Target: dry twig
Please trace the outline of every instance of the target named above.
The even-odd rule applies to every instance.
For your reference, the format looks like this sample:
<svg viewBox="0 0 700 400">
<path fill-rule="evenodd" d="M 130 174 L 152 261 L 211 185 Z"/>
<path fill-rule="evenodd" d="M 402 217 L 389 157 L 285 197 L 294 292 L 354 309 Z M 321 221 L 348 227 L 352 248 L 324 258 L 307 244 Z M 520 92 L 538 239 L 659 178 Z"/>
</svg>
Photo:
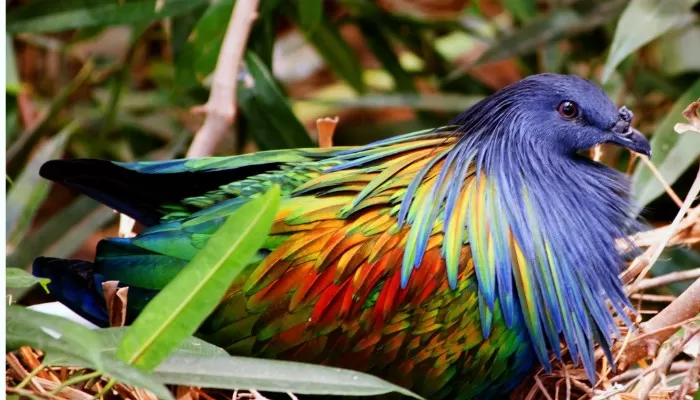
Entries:
<svg viewBox="0 0 700 400">
<path fill-rule="evenodd" d="M 218 58 L 212 81 L 210 96 L 207 103 L 194 109 L 195 112 L 206 112 L 206 118 L 202 127 L 198 130 L 186 156 L 191 158 L 207 156 L 214 154 L 216 147 L 235 119 L 237 107 L 236 102 L 236 93 L 238 77 L 238 73 L 245 49 L 246 43 L 253 23 L 257 16 L 257 11 L 259 0 L 238 0 L 234 7 Z"/>
</svg>

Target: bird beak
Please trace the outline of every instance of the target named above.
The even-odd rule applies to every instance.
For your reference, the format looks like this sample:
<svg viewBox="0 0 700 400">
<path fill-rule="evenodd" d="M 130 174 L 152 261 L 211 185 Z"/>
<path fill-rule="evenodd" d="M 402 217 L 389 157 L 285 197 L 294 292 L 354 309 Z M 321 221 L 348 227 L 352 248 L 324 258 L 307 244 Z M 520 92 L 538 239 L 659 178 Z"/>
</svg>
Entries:
<svg viewBox="0 0 700 400">
<path fill-rule="evenodd" d="M 611 142 L 628 149 L 636 153 L 650 157 L 651 157 L 651 147 L 649 142 L 643 134 L 637 130 L 631 127 L 628 127 L 625 132 L 621 133 L 616 132 L 613 130 Z"/>
</svg>

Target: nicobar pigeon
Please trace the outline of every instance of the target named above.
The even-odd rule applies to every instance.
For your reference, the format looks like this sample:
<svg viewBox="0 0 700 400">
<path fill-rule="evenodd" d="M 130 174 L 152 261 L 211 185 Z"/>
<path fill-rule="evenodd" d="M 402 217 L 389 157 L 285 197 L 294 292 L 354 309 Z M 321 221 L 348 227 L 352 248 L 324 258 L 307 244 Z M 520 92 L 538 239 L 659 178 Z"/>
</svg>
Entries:
<svg viewBox="0 0 700 400">
<path fill-rule="evenodd" d="M 307 362 L 342 367 L 374 374 L 431 399 L 498 399 L 522 381 L 536 362 L 550 370 L 550 359 L 572 358 L 595 381 L 594 342 L 610 353 L 611 342 L 619 334 L 616 318 L 630 324 L 629 315 L 634 312 L 618 276 L 624 261 L 614 243 L 636 227 L 628 179 L 622 174 L 579 153 L 608 142 L 650 156 L 650 142 L 631 126 L 632 112 L 618 107 L 592 82 L 573 76 L 540 74 L 511 85 L 480 101 L 444 127 L 405 134 L 358 147 L 274 150 L 236 156 L 129 163 L 84 159 L 48 161 L 41 169 L 41 176 L 79 191 L 144 224 L 146 230 L 132 238 L 110 238 L 100 241 L 94 262 L 39 257 L 33 264 L 34 275 L 51 278 L 50 291 L 63 303 L 98 326 L 108 323 L 101 282 L 114 279 L 128 288 L 128 319 L 132 319 L 202 248 L 228 215 L 275 184 L 281 187 L 283 197 L 269 238 L 196 334 L 236 355 Z"/>
</svg>

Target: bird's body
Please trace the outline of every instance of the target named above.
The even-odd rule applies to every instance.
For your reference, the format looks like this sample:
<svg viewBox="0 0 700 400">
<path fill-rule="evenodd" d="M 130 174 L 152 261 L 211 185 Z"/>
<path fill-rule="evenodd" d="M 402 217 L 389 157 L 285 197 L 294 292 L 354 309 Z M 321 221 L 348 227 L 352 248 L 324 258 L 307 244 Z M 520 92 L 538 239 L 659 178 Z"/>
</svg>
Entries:
<svg viewBox="0 0 700 400">
<path fill-rule="evenodd" d="M 229 214 L 276 183 L 282 188 L 282 202 L 268 240 L 197 334 L 234 354 L 320 363 L 374 373 L 432 399 L 488 398 L 511 390 L 537 361 L 549 368 L 548 350 L 560 358 L 560 340 L 567 344 L 571 355 L 592 374 L 594 339 L 607 348 L 617 328 L 607 302 L 624 318 L 623 309 L 629 305 L 616 275 L 621 262 L 614 243 L 631 224 L 627 182 L 620 173 L 576 155 L 577 150 L 616 140 L 634 150 L 648 152 L 646 140 L 629 134 L 629 122 L 597 87 L 576 77 L 536 76 L 505 89 L 468 110 L 453 125 L 432 131 L 413 133 L 358 148 L 281 150 L 233 157 L 126 164 L 89 160 L 51 162 L 41 171 L 44 176 L 73 187 L 143 222 L 149 228 L 134 238 L 102 240 L 94 264 L 38 258 L 34 273 L 52 277 L 53 290 L 64 303 L 95 322 L 104 323 L 107 317 L 100 294 L 100 282 L 112 279 L 129 288 L 128 313 L 131 318 L 198 252 Z M 577 122 L 563 114 L 561 103 L 577 101 L 582 112 Z M 614 136 L 589 137 L 579 131 L 593 128 Z M 553 136 L 572 129 L 566 124 L 578 123 L 568 139 L 552 140 Z M 543 121 L 534 121 L 538 106 Z M 588 107 L 603 109 L 592 116 Z"/>
</svg>

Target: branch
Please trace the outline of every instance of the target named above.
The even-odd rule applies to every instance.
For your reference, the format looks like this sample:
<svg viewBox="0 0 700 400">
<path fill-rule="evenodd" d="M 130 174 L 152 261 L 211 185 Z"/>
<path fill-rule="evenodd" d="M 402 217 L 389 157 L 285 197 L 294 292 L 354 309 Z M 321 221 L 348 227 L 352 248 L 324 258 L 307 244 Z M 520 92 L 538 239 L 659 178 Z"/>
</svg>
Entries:
<svg viewBox="0 0 700 400">
<path fill-rule="evenodd" d="M 218 144 L 235 119 L 237 107 L 236 103 L 237 77 L 252 24 L 257 17 L 257 11 L 259 0 L 240 0 L 235 3 L 219 55 L 213 77 L 209 100 L 205 105 L 197 107 L 192 111 L 199 112 L 206 112 L 207 116 L 202 126 L 196 134 L 187 154 L 187 158 L 209 156 L 214 153 Z"/>
<path fill-rule="evenodd" d="M 648 356 L 650 348 L 652 350 L 656 348 L 674 334 L 680 326 L 700 313 L 700 279 L 698 279 L 674 301 L 647 322 L 641 324 L 641 329 L 630 339 L 629 343 L 620 358 L 618 366 L 621 371 L 624 371 L 627 367 Z"/>
<path fill-rule="evenodd" d="M 690 280 L 694 280 L 700 278 L 700 268 L 697 268 L 689 270 L 672 272 L 668 274 L 653 278 L 643 279 L 636 286 L 636 291 L 643 291 L 652 288 L 666 285 L 672 283 Z"/>
</svg>

